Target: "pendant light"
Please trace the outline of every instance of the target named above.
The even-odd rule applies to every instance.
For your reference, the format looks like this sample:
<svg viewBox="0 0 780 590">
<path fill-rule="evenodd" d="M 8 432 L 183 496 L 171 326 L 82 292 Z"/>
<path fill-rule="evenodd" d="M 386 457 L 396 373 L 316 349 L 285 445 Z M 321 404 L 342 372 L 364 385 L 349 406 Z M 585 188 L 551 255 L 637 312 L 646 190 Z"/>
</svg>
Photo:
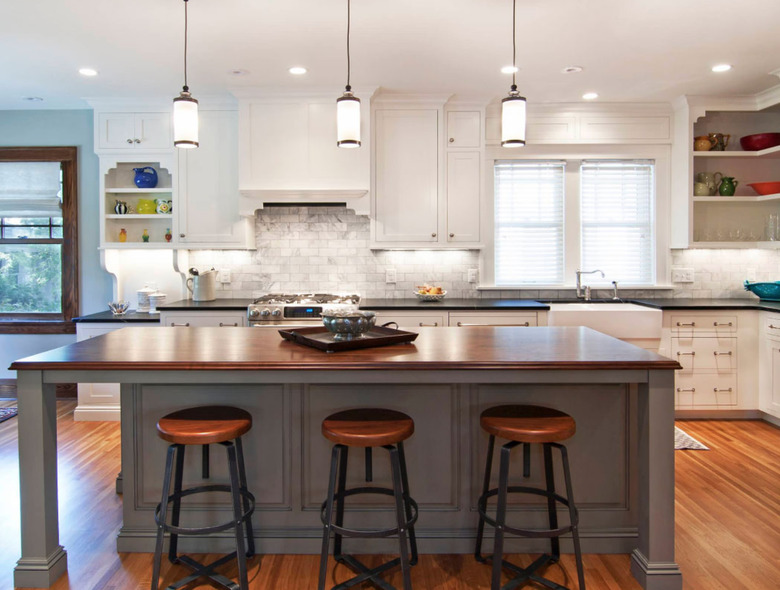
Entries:
<svg viewBox="0 0 780 590">
<path fill-rule="evenodd" d="M 179 96 L 173 99 L 174 106 L 173 113 L 174 139 L 174 146 L 181 148 L 195 148 L 199 147 L 198 136 L 198 101 L 192 97 L 187 84 L 187 47 L 188 27 L 187 12 L 188 0 L 184 0 L 185 14 L 184 25 L 184 86 Z"/>
<path fill-rule="evenodd" d="M 337 146 L 344 148 L 355 148 L 360 147 L 360 99 L 353 95 L 350 83 L 351 62 L 350 57 L 350 48 L 351 0 L 347 0 L 347 40 L 346 44 L 347 52 L 347 83 L 343 95 L 337 99 Z"/>
<path fill-rule="evenodd" d="M 523 147 L 526 143 L 526 98 L 521 96 L 517 90 L 516 79 L 516 0 L 513 0 L 513 62 L 512 85 L 508 96 L 502 100 L 502 137 L 501 146 L 506 147 Z"/>
</svg>

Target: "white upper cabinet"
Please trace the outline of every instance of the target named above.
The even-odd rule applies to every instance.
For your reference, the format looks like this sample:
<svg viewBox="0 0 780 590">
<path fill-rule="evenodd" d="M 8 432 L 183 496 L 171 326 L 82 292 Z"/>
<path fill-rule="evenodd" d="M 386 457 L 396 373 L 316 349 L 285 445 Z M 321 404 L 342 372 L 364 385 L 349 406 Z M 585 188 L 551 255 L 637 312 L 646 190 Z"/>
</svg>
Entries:
<svg viewBox="0 0 780 590">
<path fill-rule="evenodd" d="M 199 114 L 199 148 L 178 150 L 179 193 L 177 213 L 180 248 L 253 248 L 252 219 L 239 216 L 238 165 L 238 116 L 236 111 L 215 111 L 201 110 Z"/>
<path fill-rule="evenodd" d="M 450 150 L 447 155 L 447 220 L 446 239 L 448 243 L 463 243 L 478 242 L 480 237 L 480 222 L 481 152 L 477 151 L 469 151 L 457 152 Z"/>
<path fill-rule="evenodd" d="M 482 131 L 481 128 L 481 115 L 480 111 L 449 111 L 447 114 L 447 145 L 451 148 L 480 148 Z"/>
<path fill-rule="evenodd" d="M 358 213 L 369 214 L 369 200 L 367 196 L 370 186 L 370 92 L 364 95 L 357 93 L 361 98 L 361 147 L 350 149 L 336 147 L 336 96 L 268 96 L 239 98 L 239 187 L 242 194 L 242 213 L 247 214 L 267 202 L 343 202 Z"/>
<path fill-rule="evenodd" d="M 108 150 L 169 151 L 173 150 L 172 127 L 172 112 L 145 112 L 141 113 L 123 112 L 99 112 L 96 117 L 95 136 L 95 143 L 96 151 Z"/>
</svg>

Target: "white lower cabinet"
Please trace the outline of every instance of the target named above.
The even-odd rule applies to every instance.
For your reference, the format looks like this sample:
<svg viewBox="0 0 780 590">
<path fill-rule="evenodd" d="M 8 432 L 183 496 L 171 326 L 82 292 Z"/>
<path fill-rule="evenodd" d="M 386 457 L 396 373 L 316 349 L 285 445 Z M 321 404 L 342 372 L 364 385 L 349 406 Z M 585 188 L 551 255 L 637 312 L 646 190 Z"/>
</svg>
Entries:
<svg viewBox="0 0 780 590">
<path fill-rule="evenodd" d="M 759 355 L 759 409 L 776 418 L 780 419 L 780 315 L 763 313 L 762 316 Z"/>
<path fill-rule="evenodd" d="M 537 312 L 449 312 L 449 326 L 460 327 L 501 326 L 528 327 L 537 326 Z"/>
<path fill-rule="evenodd" d="M 376 312 L 376 325 L 380 326 L 388 322 L 396 322 L 400 329 L 422 327 L 442 327 L 447 325 L 447 312 L 435 313 L 437 312 L 393 311 L 382 310 Z"/>
<path fill-rule="evenodd" d="M 243 327 L 247 325 L 245 311 L 161 311 L 160 325 L 166 327 Z"/>
</svg>

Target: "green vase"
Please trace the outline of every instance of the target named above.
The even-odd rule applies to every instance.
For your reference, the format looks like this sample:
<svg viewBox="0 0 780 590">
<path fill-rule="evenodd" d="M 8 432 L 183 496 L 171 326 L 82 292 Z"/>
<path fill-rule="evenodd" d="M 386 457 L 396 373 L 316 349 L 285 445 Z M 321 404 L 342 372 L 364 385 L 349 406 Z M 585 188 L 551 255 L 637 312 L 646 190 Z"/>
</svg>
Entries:
<svg viewBox="0 0 780 590">
<path fill-rule="evenodd" d="M 731 177 L 723 176 L 719 186 L 718 191 L 719 195 L 724 196 L 733 196 L 738 185 L 738 181 Z"/>
</svg>

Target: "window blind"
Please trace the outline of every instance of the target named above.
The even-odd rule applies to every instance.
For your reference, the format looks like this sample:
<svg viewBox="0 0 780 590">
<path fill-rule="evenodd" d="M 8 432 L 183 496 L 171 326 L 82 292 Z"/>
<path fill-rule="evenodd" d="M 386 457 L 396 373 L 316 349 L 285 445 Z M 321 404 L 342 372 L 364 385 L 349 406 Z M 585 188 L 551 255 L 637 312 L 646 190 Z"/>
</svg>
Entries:
<svg viewBox="0 0 780 590">
<path fill-rule="evenodd" d="M 61 203 L 61 167 L 59 162 L 0 162 L 0 217 L 10 218 L 31 217 L 41 218 L 62 216 Z"/>
<path fill-rule="evenodd" d="M 602 269 L 609 280 L 638 285 L 653 284 L 655 279 L 654 252 L 654 163 L 650 161 L 584 161 L 581 166 L 581 268 L 587 270 Z"/>
<path fill-rule="evenodd" d="M 563 283 L 564 267 L 563 251 L 564 247 L 563 207 L 564 199 L 564 162 L 534 161 L 497 161 L 494 166 L 495 224 L 495 285 L 553 285 Z"/>
</svg>

